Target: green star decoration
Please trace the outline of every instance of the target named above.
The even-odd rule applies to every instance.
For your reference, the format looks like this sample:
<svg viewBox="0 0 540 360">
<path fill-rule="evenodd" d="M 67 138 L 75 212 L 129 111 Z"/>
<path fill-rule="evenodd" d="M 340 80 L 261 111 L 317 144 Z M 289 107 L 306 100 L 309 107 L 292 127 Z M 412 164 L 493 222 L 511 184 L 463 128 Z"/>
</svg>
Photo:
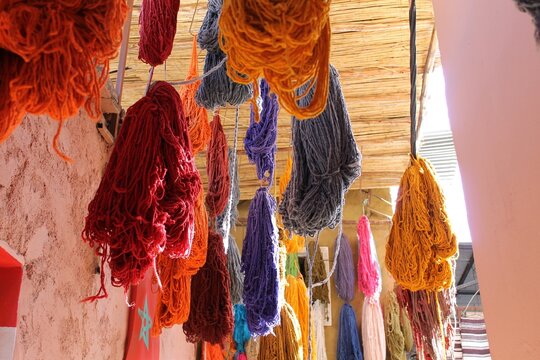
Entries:
<svg viewBox="0 0 540 360">
<path fill-rule="evenodd" d="M 144 307 L 143 309 L 139 308 L 138 309 L 138 314 L 141 318 L 141 324 L 139 336 L 139 340 L 143 339 L 146 349 L 149 349 L 149 333 L 152 326 L 152 320 L 149 315 L 147 297 L 145 294 L 145 300 Z"/>
</svg>

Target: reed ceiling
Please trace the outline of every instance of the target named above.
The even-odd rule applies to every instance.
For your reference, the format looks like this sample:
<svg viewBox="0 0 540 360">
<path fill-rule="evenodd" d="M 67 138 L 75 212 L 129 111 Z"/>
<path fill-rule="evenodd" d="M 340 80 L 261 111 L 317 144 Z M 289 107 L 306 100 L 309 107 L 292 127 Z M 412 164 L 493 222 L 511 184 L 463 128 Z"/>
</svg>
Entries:
<svg viewBox="0 0 540 360">
<path fill-rule="evenodd" d="M 363 156 L 361 177 L 353 184 L 353 188 L 378 188 L 397 185 L 408 161 L 410 120 L 409 113 L 409 49 L 408 0 L 333 0 L 331 7 L 332 37 L 331 52 L 331 62 L 340 72 L 342 85 L 350 116 L 355 137 Z M 192 39 L 189 29 L 197 0 L 182 0 L 178 17 L 178 27 L 173 51 L 166 64 L 155 69 L 153 80 L 184 80 L 190 62 Z M 126 108 L 138 100 L 144 93 L 148 77 L 149 66 L 138 60 L 138 22 L 141 0 L 135 0 L 134 4 L 123 89 L 122 106 Z M 434 23 L 431 0 L 417 0 L 417 26 L 418 96 L 420 97 L 425 66 L 429 56 Z M 239 143 L 238 148 L 239 174 L 242 199 L 250 199 L 259 185 L 254 166 L 249 163 L 244 151 L 242 141 L 249 122 L 249 105 L 245 104 L 240 107 Z M 279 115 L 277 166 L 276 174 L 281 174 L 290 150 L 290 115 L 282 110 Z M 230 145 L 233 141 L 235 110 L 230 108 L 221 110 L 222 120 Z M 195 14 L 192 31 L 197 32 L 206 11 L 206 0 L 200 0 Z M 205 180 L 205 153 L 197 157 L 197 164 Z M 205 52 L 200 52 L 199 56 L 200 70 L 203 66 Z M 112 62 L 111 69 L 117 69 L 117 62 Z M 111 79 L 116 82 L 116 73 L 111 73 Z"/>
</svg>

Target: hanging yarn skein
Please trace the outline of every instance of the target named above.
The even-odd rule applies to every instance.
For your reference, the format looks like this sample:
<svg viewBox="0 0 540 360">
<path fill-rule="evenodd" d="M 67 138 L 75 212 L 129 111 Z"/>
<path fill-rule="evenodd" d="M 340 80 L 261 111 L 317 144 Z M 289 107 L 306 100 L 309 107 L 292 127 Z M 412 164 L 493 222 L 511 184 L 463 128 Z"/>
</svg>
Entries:
<svg viewBox="0 0 540 360">
<path fill-rule="evenodd" d="M 327 356 L 325 342 L 324 316 L 325 309 L 323 304 L 317 299 L 312 306 L 313 321 L 314 335 L 314 341 L 316 345 L 316 350 L 313 352 L 317 354 L 317 360 L 327 360 Z"/>
<path fill-rule="evenodd" d="M 245 85 L 232 81 L 227 74 L 227 62 L 221 67 L 203 79 L 195 97 L 197 104 L 211 110 L 224 106 L 228 103 L 233 106 L 239 105 L 253 97 L 253 89 L 251 85 Z M 198 42 L 200 47 L 207 50 L 204 67 L 205 73 L 219 64 L 225 59 L 225 55 L 218 45 L 218 21 L 221 11 L 223 0 L 208 0 L 208 9 L 199 31 L 198 36 Z"/>
<path fill-rule="evenodd" d="M 127 6 L 125 0 L 110 0 L 55 2 L 44 0 L 29 0 L 25 1 L 0 1 L 0 63 L 2 71 L 0 77 L 0 142 L 4 141 L 21 122 L 25 113 L 46 114 L 59 122 L 58 129 L 53 141 L 53 148 L 65 161 L 70 159 L 59 150 L 58 139 L 63 122 L 77 113 L 82 105 L 91 119 L 97 119 L 101 113 L 101 88 L 106 82 L 109 71 L 109 60 L 115 57 L 121 42 L 122 27 L 117 24 L 123 24 L 127 13 Z"/>
<path fill-rule="evenodd" d="M 200 107 L 195 101 L 195 95 L 200 85 L 201 81 L 196 81 L 182 86 L 179 91 L 185 114 L 189 127 L 189 135 L 192 145 L 194 155 L 195 154 L 205 149 L 210 141 L 211 135 L 211 129 L 208 120 L 208 115 L 207 111 L 204 107 Z M 191 61 L 186 80 L 190 80 L 194 78 L 198 77 L 197 37 L 196 35 L 193 38 Z"/>
<path fill-rule="evenodd" d="M 357 326 L 356 317 L 353 309 L 350 304 L 346 303 L 342 306 L 340 313 L 339 328 L 337 347 L 337 360 L 363 360 L 362 348 L 361 348 Z"/>
<path fill-rule="evenodd" d="M 255 121 L 255 116 L 254 112 L 258 110 L 251 107 L 250 121 L 250 125 L 247 130 L 244 142 L 245 146 L 245 150 L 249 160 L 256 165 L 257 175 L 259 179 L 271 184 L 273 178 L 273 174 L 275 165 L 275 154 L 277 147 L 276 143 L 277 133 L 277 126 L 279 107 L 276 94 L 270 94 L 270 90 L 267 82 L 261 78 L 260 86 L 262 101 L 262 109 L 259 122 Z"/>
<path fill-rule="evenodd" d="M 386 247 L 386 266 L 398 284 L 404 288 L 412 291 L 423 290 L 438 291 L 445 288 L 449 288 L 453 283 L 453 270 L 451 264 L 457 253 L 457 241 L 449 223 L 444 197 L 435 177 L 433 168 L 428 161 L 420 157 L 416 158 L 411 156 L 410 163 L 401 180 L 392 226 Z"/>
<path fill-rule="evenodd" d="M 194 343 L 203 340 L 213 344 L 222 343 L 227 336 L 232 332 L 233 328 L 234 320 L 232 312 L 232 305 L 230 295 L 230 278 L 227 270 L 226 257 L 221 236 L 213 230 L 209 230 L 207 259 L 205 265 L 192 277 L 191 298 L 191 307 L 189 317 L 183 328 L 185 334 L 188 341 Z"/>
<path fill-rule="evenodd" d="M 231 299 L 233 304 L 241 303 L 242 299 L 242 295 L 244 283 L 244 276 L 241 270 L 241 258 L 238 246 L 235 239 L 231 236 L 229 244 L 229 249 L 227 255 L 227 266 L 231 281 Z"/>
<path fill-rule="evenodd" d="M 206 204 L 208 212 L 210 218 L 215 218 L 217 215 L 222 213 L 227 205 L 228 201 L 231 183 L 230 182 L 228 158 L 227 142 L 219 114 L 215 114 L 213 120 L 210 125 L 211 126 L 212 134 L 207 155 L 208 191 L 206 197 Z"/>
<path fill-rule="evenodd" d="M 152 331 L 153 335 L 158 335 L 163 327 L 171 327 L 177 324 L 182 324 L 187 321 L 189 315 L 191 303 L 191 277 L 206 263 L 208 235 L 208 222 L 206 210 L 204 204 L 204 194 L 201 190 L 196 203 L 195 212 L 195 220 L 194 237 L 191 251 L 189 257 L 185 259 L 179 258 L 172 259 L 164 254 L 159 255 L 157 261 L 158 273 L 160 277 L 162 285 L 161 291 L 158 293 L 157 302 Z"/>
<path fill-rule="evenodd" d="M 407 314 L 407 310 L 404 308 L 400 308 L 400 320 L 401 328 L 404 338 L 404 344 L 405 352 L 409 353 L 410 352 L 412 351 L 414 344 L 413 332 L 411 324 Z"/>
<path fill-rule="evenodd" d="M 377 293 L 381 291 L 380 269 L 376 255 L 376 251 L 368 217 L 362 214 L 357 225 L 357 234 L 359 246 L 358 267 L 358 288 L 368 297 L 372 297 Z"/>
<path fill-rule="evenodd" d="M 143 0 L 139 17 L 139 45 L 138 43 L 139 52 L 138 59 L 154 67 L 163 64 L 171 53 L 176 33 L 177 23 L 177 16 L 180 5 L 180 0 Z"/>
<path fill-rule="evenodd" d="M 290 181 L 280 204 L 279 210 L 285 228 L 297 234 L 313 236 L 325 227 L 333 228 L 337 225 L 340 219 L 345 194 L 352 183 L 360 174 L 361 170 L 360 162 L 361 157 L 355 141 L 339 80 L 339 74 L 334 67 L 330 65 L 330 89 L 326 108 L 319 116 L 308 121 L 302 121 L 293 116 L 292 122 L 293 150 L 293 169 Z M 308 102 L 313 95 L 313 90 L 309 95 L 301 99 L 300 103 Z"/>
<path fill-rule="evenodd" d="M 309 304 L 308 293 L 305 283 L 302 279 L 287 274 L 287 285 L 285 289 L 285 300 L 292 308 L 299 322 L 302 338 L 302 343 L 304 351 L 304 359 L 307 359 L 308 355 L 307 349 L 308 345 L 309 307 L 308 309 Z M 312 358 L 317 358 L 315 353 Z"/>
<path fill-rule="evenodd" d="M 309 258 L 313 259 L 312 278 L 312 283 L 319 283 L 327 278 L 327 273 L 326 268 L 321 251 L 319 245 L 315 250 L 315 241 L 309 241 L 307 249 Z M 323 304 L 328 304 L 330 301 L 328 283 L 326 283 L 320 286 L 312 288 L 312 301 L 320 300 Z M 304 273 L 308 273 L 308 260 L 304 264 Z M 306 281 L 308 279 L 303 279 Z"/>
<path fill-rule="evenodd" d="M 260 346 L 258 356 L 258 360 L 274 360 L 278 359 L 297 360 L 304 360 L 300 326 L 292 308 L 289 304 L 285 303 L 281 310 L 281 322 L 273 330 L 273 334 L 269 334 L 260 338 Z"/>
<path fill-rule="evenodd" d="M 219 22 L 219 44 L 228 57 L 227 73 L 232 80 L 242 84 L 255 84 L 255 99 L 258 94 L 257 89 L 257 81 L 261 76 L 267 80 L 273 92 L 277 94 L 282 107 L 298 119 L 306 119 L 315 117 L 322 113 L 327 103 L 329 74 L 330 32 L 329 10 L 330 2 L 322 0 L 303 2 L 292 0 L 277 2 L 269 0 L 252 1 L 232 0 L 225 0 Z M 303 101 L 312 90 L 314 94 L 308 102 Z M 305 84 L 299 93 L 296 88 Z"/>
<path fill-rule="evenodd" d="M 338 262 L 335 273 L 335 283 L 338 295 L 342 299 L 346 302 L 349 302 L 353 300 L 355 291 L 354 265 L 353 261 L 352 252 L 348 239 L 344 233 L 340 238 L 336 238 L 336 244 L 339 240 L 341 243 L 337 261 Z"/>
<path fill-rule="evenodd" d="M 251 336 L 247 324 L 246 314 L 246 310 L 245 305 L 241 304 L 234 304 L 234 314 L 235 318 L 234 323 L 234 331 L 233 336 L 236 346 L 237 351 L 236 355 L 238 356 L 245 355 L 246 351 L 245 346 Z"/>
<path fill-rule="evenodd" d="M 382 311 L 379 301 L 379 295 L 378 293 L 373 297 L 365 297 L 362 310 L 362 336 L 364 355 L 365 360 L 386 360 L 386 347 L 384 321 Z"/>
<path fill-rule="evenodd" d="M 130 285 L 138 283 L 161 252 L 171 257 L 186 257 L 190 254 L 194 232 L 195 202 L 202 188 L 199 174 L 196 169 L 187 132 L 187 127 L 178 94 L 173 87 L 164 82 L 157 82 L 145 96 L 128 109 L 122 126 L 99 187 L 89 206 L 82 236 L 101 258 L 102 267 L 107 261 L 111 269 L 111 282 L 113 286 L 123 287 L 127 291 Z M 103 282 L 105 271 L 101 271 L 102 285 L 97 295 L 86 300 L 94 300 L 108 296 Z"/>
<path fill-rule="evenodd" d="M 270 195 L 266 187 L 261 187 L 257 191 L 250 205 L 247 222 L 246 235 L 244 240 L 241 258 L 244 275 L 244 287 L 243 298 L 247 311 L 248 326 L 252 335 L 257 336 L 268 334 L 279 322 L 278 296 L 279 286 L 279 277 L 277 265 L 278 261 L 278 233 L 274 216 L 276 205 L 274 198 Z"/>
<path fill-rule="evenodd" d="M 384 304 L 384 308 L 385 328 L 387 349 L 390 356 L 390 360 L 406 360 L 404 335 L 401 328 L 400 317 L 400 309 L 394 291 L 389 291 L 387 295 Z"/>
</svg>

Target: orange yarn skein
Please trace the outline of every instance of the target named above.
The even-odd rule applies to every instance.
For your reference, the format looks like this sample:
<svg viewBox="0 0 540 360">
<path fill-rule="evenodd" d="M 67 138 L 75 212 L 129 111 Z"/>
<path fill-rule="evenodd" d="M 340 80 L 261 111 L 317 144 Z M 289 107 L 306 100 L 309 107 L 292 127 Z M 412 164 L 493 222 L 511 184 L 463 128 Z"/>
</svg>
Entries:
<svg viewBox="0 0 540 360">
<path fill-rule="evenodd" d="M 453 270 L 451 262 L 456 256 L 458 251 L 456 238 L 450 226 L 444 202 L 444 197 L 435 177 L 433 169 L 429 162 L 421 157 L 415 158 L 411 156 L 411 163 L 405 172 L 401 180 L 395 212 L 392 223 L 392 227 L 386 247 L 386 255 L 385 262 L 388 269 L 398 284 L 404 288 L 413 291 L 423 290 L 439 291 L 452 285 L 453 281 Z"/>
<path fill-rule="evenodd" d="M 126 0 L 62 1 L 34 0 L 11 0 L 0 2 L 0 47 L 20 57 L 24 62 L 16 68 L 16 73 L 2 75 L 9 78 L 9 91 L 2 85 L 0 96 L 10 98 L 0 102 L 0 113 L 9 115 L 0 117 L 0 142 L 6 139 L 9 135 L 20 123 L 24 113 L 47 114 L 59 121 L 59 128 L 53 144 L 54 149 L 64 160 L 69 159 L 59 151 L 56 141 L 63 121 L 77 113 L 82 105 L 90 117 L 95 119 L 101 114 L 100 103 L 101 96 L 100 91 L 107 78 L 109 70 L 109 60 L 115 56 L 121 42 L 122 28 L 119 24 L 123 24 L 127 10 Z M 10 56 L 0 52 L 0 58 Z M 6 106 L 14 107 L 6 111 Z M 4 59 L 0 59 L 0 63 L 4 64 Z M 8 70 L 2 67 L 2 73 Z"/>
<path fill-rule="evenodd" d="M 181 86 L 179 93 L 183 106 L 185 115 L 189 125 L 189 135 L 192 145 L 192 149 L 194 154 L 198 153 L 206 148 L 211 138 L 211 129 L 208 120 L 207 110 L 203 107 L 198 106 L 195 100 L 195 95 L 200 85 L 201 81 L 196 81 L 196 82 Z M 186 80 L 190 80 L 198 76 L 197 36 L 196 38 L 196 34 L 193 38 L 192 54 L 190 66 Z"/>
<path fill-rule="evenodd" d="M 329 11 L 331 0 L 321 0 L 302 1 L 294 0 L 275 1 L 271 0 L 224 0 L 219 23 L 220 36 L 218 37 L 221 49 L 227 54 L 227 74 L 233 81 L 243 84 L 254 83 L 254 106 L 258 95 L 258 77 L 264 77 L 270 85 L 271 90 L 277 94 L 281 106 L 293 115 L 300 119 L 314 118 L 325 109 L 328 95 L 329 81 L 330 28 Z M 316 88 L 310 104 L 306 107 L 299 107 L 298 100 L 309 94 L 312 87 Z M 303 94 L 298 94 L 297 89 L 309 81 L 310 85 Z"/>
</svg>

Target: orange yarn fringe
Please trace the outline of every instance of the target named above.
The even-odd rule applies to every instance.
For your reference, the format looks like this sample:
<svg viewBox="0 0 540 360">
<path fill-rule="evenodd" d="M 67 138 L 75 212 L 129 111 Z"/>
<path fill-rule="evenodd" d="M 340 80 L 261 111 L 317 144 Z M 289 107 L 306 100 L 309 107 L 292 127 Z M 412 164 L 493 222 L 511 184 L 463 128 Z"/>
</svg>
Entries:
<svg viewBox="0 0 540 360">
<path fill-rule="evenodd" d="M 281 310 L 281 323 L 273 329 L 274 334 L 269 334 L 265 336 L 261 337 L 258 358 L 258 360 L 274 360 L 278 359 L 299 360 L 303 360 L 304 358 L 300 326 L 292 308 L 289 304 L 285 303 Z"/>
<path fill-rule="evenodd" d="M 183 106 L 185 115 L 189 125 L 189 135 L 192 145 L 192 149 L 194 154 L 198 153 L 206 148 L 211 138 L 211 129 L 208 120 L 207 110 L 203 107 L 198 106 L 195 100 L 195 94 L 200 85 L 201 81 L 198 81 L 193 83 L 181 86 L 179 93 Z M 190 80 L 198 76 L 197 36 L 196 38 L 196 34 L 193 38 L 192 54 L 190 66 L 186 80 Z"/>
<path fill-rule="evenodd" d="M 122 38 L 122 27 L 127 11 L 125 0 L 66 1 L 30 0 L 0 1 L 0 49 L 0 63 L 1 67 L 0 104 L 0 142 L 4 141 L 21 122 L 25 113 L 46 114 L 59 121 L 59 127 L 53 143 L 54 150 L 65 160 L 70 160 L 58 148 L 57 140 L 63 121 L 78 112 L 79 108 L 83 105 L 89 116 L 95 119 L 101 114 L 100 105 L 100 91 L 108 76 L 110 59 L 116 56 Z M 95 68 L 101 69 L 100 75 Z"/>
<path fill-rule="evenodd" d="M 196 204 L 195 211 L 195 218 L 194 237 L 191 252 L 188 258 L 184 259 L 178 258 L 173 259 L 163 255 L 159 255 L 158 260 L 158 271 L 162 285 L 162 289 L 158 296 L 152 331 L 153 336 L 160 334 L 163 327 L 169 327 L 186 322 L 189 316 L 191 293 L 191 277 L 204 265 L 206 261 L 208 234 L 208 220 L 204 202 L 204 196 L 203 191 L 200 191 Z"/>
<path fill-rule="evenodd" d="M 227 55 L 227 74 L 233 81 L 243 84 L 253 83 L 254 89 L 253 104 L 256 108 L 256 100 L 258 96 L 258 78 L 263 77 L 267 80 L 272 91 L 277 94 L 281 106 L 293 115 L 300 119 L 314 118 L 325 109 L 329 86 L 330 27 L 329 10 L 331 1 L 323 0 L 300 1 L 296 0 L 275 1 L 271 0 L 224 0 L 219 23 L 220 36 L 218 38 L 222 49 Z M 309 105 L 303 108 L 298 105 L 298 100 L 309 94 L 311 87 L 315 87 L 315 92 Z M 297 94 L 297 88 L 311 80 L 311 86 L 302 94 Z"/>
<path fill-rule="evenodd" d="M 455 235 L 452 230 L 447 216 L 444 197 L 434 175 L 434 170 L 428 161 L 420 157 L 416 159 L 411 156 L 411 163 L 405 172 L 401 180 L 393 223 L 386 249 L 386 266 L 398 284 L 404 288 L 412 291 L 425 290 L 438 291 L 451 286 L 453 282 L 453 270 L 451 262 L 457 255 L 458 248 Z"/>
</svg>

